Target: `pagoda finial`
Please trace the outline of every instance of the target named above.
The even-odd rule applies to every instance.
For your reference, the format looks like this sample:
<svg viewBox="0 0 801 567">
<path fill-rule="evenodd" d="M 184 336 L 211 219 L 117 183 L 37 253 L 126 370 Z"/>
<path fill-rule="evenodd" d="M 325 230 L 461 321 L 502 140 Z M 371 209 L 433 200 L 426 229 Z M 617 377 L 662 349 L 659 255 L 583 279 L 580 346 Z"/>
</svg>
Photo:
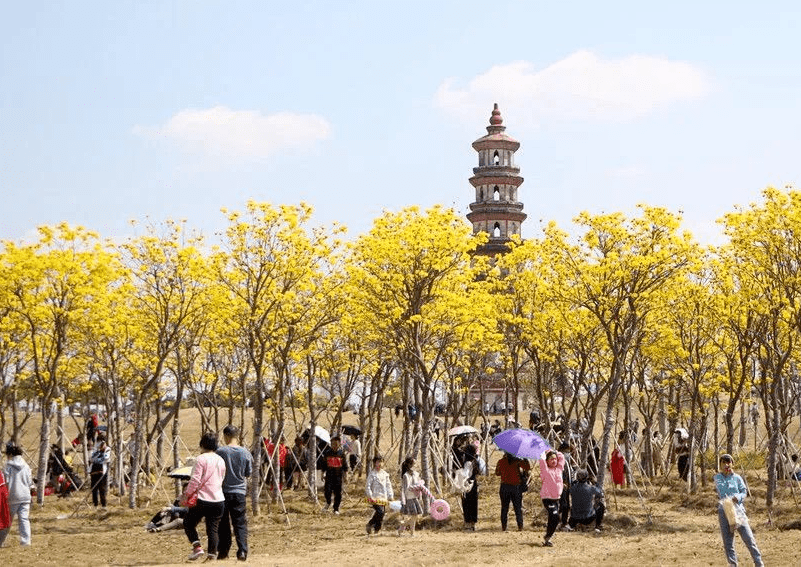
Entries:
<svg viewBox="0 0 801 567">
<path fill-rule="evenodd" d="M 490 120 L 490 124 L 494 126 L 502 125 L 504 119 L 501 117 L 501 113 L 498 107 L 498 103 L 494 103 L 494 106 Z"/>
</svg>

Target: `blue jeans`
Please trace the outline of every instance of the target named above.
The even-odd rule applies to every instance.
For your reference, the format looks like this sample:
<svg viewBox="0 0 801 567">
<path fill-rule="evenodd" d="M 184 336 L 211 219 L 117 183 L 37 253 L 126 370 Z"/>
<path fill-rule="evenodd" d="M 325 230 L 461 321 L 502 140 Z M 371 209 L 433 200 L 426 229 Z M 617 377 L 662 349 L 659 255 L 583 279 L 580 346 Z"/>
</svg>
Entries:
<svg viewBox="0 0 801 567">
<path fill-rule="evenodd" d="M 30 545 L 31 541 L 31 533 L 29 517 L 30 502 L 24 502 L 22 503 L 9 503 L 10 517 L 12 524 L 15 516 L 17 516 L 18 520 L 20 536 L 20 545 Z M 2 547 L 10 530 L 10 525 L 8 529 L 0 530 L 0 547 Z"/>
<path fill-rule="evenodd" d="M 730 527 L 727 519 L 722 507 L 718 505 L 718 514 L 719 524 L 725 552 L 728 563 L 732 565 L 737 565 L 737 559 L 734 544 L 734 534 Z M 755 541 L 750 525 L 747 523 L 737 528 L 737 529 L 744 543 L 748 549 L 756 566 L 762 566 L 763 564 L 760 552 Z M 741 507 L 741 504 L 736 505 Z"/>
</svg>

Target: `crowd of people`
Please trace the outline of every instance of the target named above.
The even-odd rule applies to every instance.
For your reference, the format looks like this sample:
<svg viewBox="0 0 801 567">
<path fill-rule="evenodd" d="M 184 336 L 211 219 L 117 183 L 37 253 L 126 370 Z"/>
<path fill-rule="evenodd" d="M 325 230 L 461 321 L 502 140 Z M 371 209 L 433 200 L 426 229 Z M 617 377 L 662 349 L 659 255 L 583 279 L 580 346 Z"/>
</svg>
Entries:
<svg viewBox="0 0 801 567">
<path fill-rule="evenodd" d="M 190 560 L 227 558 L 236 542 L 236 559 L 247 560 L 248 552 L 247 504 L 248 480 L 253 471 L 253 453 L 239 445 L 239 428 L 229 424 L 223 430 L 224 445 L 219 444 L 216 434 L 207 432 L 199 440 L 200 453 L 193 464 L 182 498 L 161 510 L 146 527 L 150 532 L 182 527 L 191 545 Z M 547 518 L 541 546 L 553 547 L 556 533 L 585 527 L 601 533 L 606 509 L 604 490 L 596 484 L 595 473 L 586 467 L 575 467 L 575 446 L 565 439 L 556 450 L 547 449 L 538 460 L 541 502 Z M 351 434 L 345 444 L 338 433 L 320 445 L 316 465 L 310 461 L 307 437 L 299 436 L 289 449 L 281 436 L 277 445 L 265 440 L 266 462 L 277 458 L 284 488 L 297 488 L 310 464 L 322 471 L 325 510 L 339 516 L 347 473 L 356 470 L 361 460 L 361 445 L 357 434 Z M 718 473 L 713 477 L 718 497 L 718 521 L 727 561 L 735 565 L 734 536 L 738 532 L 757 566 L 762 564 L 761 554 L 751 531 L 743 503 L 748 494 L 742 477 L 734 472 L 731 455 L 720 456 Z M 0 473 L 0 547 L 4 543 L 16 517 L 21 545 L 31 545 L 29 513 L 34 480 L 20 448 L 10 441 L 5 448 L 6 464 Z M 451 484 L 460 491 L 463 530 L 475 532 L 479 514 L 479 485 L 487 467 L 479 452 L 479 432 L 455 436 L 449 448 L 452 453 Z M 523 495 L 531 487 L 532 462 L 504 450 L 493 471 L 499 477 L 500 529 L 507 532 L 509 508 L 513 510 L 518 531 L 524 530 Z M 419 474 L 414 457 L 404 458 L 397 481 L 399 522 L 396 533 L 414 536 L 418 519 L 425 514 L 423 495 L 433 498 Z M 388 508 L 395 498 L 392 477 L 384 467 L 384 458 L 377 454 L 371 461 L 364 489 L 372 514 L 365 527 L 368 537 L 381 532 Z M 94 431 L 88 469 L 93 506 L 105 509 L 110 455 L 104 433 Z M 630 459 L 626 449 L 632 440 L 629 429 L 620 432 L 608 465 L 614 487 L 625 486 Z M 689 466 L 684 457 L 689 453 L 687 431 L 677 427 L 671 440 L 679 477 L 686 480 Z M 69 458 L 54 448 L 50 468 L 69 483 L 80 487 Z M 207 545 L 202 544 L 197 528 L 202 519 L 205 523 Z M 801 469 L 796 455 L 789 474 L 801 476 Z"/>
</svg>

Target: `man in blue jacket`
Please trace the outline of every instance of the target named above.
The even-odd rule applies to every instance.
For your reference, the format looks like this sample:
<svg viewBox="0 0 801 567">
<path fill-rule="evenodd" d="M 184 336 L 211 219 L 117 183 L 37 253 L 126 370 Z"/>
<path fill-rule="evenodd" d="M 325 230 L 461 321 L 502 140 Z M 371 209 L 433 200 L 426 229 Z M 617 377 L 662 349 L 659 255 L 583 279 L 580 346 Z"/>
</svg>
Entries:
<svg viewBox="0 0 801 567">
<path fill-rule="evenodd" d="M 236 426 L 229 424 L 223 430 L 224 445 L 219 447 L 216 452 L 225 462 L 226 472 L 222 487 L 225 500 L 225 508 L 219 527 L 218 560 L 227 558 L 232 543 L 231 534 L 232 525 L 237 545 L 237 560 L 246 561 L 248 553 L 248 535 L 246 509 L 247 479 L 252 473 L 252 457 L 249 451 L 238 445 L 239 430 Z"/>
</svg>

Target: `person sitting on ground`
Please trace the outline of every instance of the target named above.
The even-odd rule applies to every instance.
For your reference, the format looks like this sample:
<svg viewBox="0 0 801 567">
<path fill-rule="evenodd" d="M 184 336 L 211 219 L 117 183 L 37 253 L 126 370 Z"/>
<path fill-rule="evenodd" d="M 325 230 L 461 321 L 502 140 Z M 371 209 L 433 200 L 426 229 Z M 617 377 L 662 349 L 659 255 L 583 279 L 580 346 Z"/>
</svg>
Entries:
<svg viewBox="0 0 801 567">
<path fill-rule="evenodd" d="M 574 529 L 578 524 L 587 525 L 595 522 L 595 532 L 601 532 L 603 516 L 605 511 L 604 494 L 602 490 L 590 482 L 588 471 L 584 469 L 577 469 L 575 479 L 570 488 L 571 501 L 571 511 L 568 526 Z"/>
<path fill-rule="evenodd" d="M 171 506 L 166 506 L 156 513 L 151 520 L 147 523 L 145 527 L 148 532 L 153 533 L 176 529 L 183 529 L 183 519 L 187 512 L 187 508 L 180 506 L 180 500 L 176 499 Z"/>
</svg>

